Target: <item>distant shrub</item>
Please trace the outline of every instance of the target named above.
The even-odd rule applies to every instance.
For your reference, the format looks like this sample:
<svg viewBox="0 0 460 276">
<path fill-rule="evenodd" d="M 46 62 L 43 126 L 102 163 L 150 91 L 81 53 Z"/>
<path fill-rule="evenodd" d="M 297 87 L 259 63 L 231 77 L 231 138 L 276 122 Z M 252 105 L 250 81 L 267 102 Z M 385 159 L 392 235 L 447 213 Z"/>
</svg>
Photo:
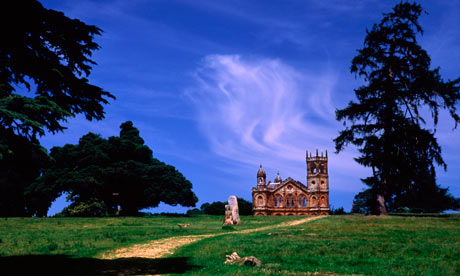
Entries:
<svg viewBox="0 0 460 276">
<path fill-rule="evenodd" d="M 107 216 L 108 212 L 106 206 L 103 201 L 95 199 L 90 200 L 85 202 L 79 202 L 73 203 L 69 206 L 64 208 L 61 212 L 55 215 L 57 217 L 98 217 Z"/>
<path fill-rule="evenodd" d="M 398 207 L 396 211 L 396 213 L 408 213 L 411 211 L 406 207 Z"/>
<path fill-rule="evenodd" d="M 202 204 L 200 208 L 201 210 L 204 214 L 213 215 L 225 215 L 225 206 L 228 202 L 214 201 L 216 202 Z M 238 204 L 239 214 L 243 216 L 248 215 L 252 215 L 252 203 L 249 201 L 242 198 L 237 198 Z"/>
<path fill-rule="evenodd" d="M 187 216 L 191 216 L 203 214 L 205 213 L 201 210 L 197 208 L 192 208 L 194 209 L 189 209 L 186 213 Z"/>
<path fill-rule="evenodd" d="M 411 217 L 437 217 L 439 218 L 456 217 L 459 215 L 457 214 L 439 213 L 413 213 L 410 212 L 406 213 L 389 213 L 388 215 L 392 216 Z"/>
<path fill-rule="evenodd" d="M 331 207 L 330 214 L 333 215 L 342 215 L 347 214 L 343 207 L 340 207 L 336 209 L 332 208 Z"/>
<path fill-rule="evenodd" d="M 166 212 L 162 212 L 160 213 L 156 213 L 144 216 L 145 217 L 155 217 L 159 216 L 172 217 L 185 217 L 188 215 L 181 213 L 174 213 Z"/>
<path fill-rule="evenodd" d="M 242 198 L 238 198 L 237 201 L 238 199 L 239 214 L 242 216 L 246 216 L 251 215 L 253 214 L 252 209 L 252 202 L 249 201 Z"/>
<path fill-rule="evenodd" d="M 206 203 L 202 204 L 200 208 L 203 212 L 204 214 L 211 215 L 221 215 L 221 216 L 225 215 L 225 208 L 226 202 L 215 201 L 215 202 L 210 203 Z"/>
</svg>

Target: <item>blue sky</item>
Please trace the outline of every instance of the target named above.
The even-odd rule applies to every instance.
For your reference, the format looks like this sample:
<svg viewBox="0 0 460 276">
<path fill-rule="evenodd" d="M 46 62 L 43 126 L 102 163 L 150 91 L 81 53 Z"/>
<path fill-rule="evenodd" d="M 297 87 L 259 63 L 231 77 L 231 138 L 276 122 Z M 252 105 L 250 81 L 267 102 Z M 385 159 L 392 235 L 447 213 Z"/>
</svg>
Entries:
<svg viewBox="0 0 460 276">
<path fill-rule="evenodd" d="M 251 199 L 251 188 L 256 186 L 256 173 L 261 162 L 266 171 L 268 179 L 274 179 L 278 170 L 283 178 L 289 177 L 306 182 L 305 150 L 329 150 L 330 202 L 332 206 L 350 209 L 354 195 L 365 187 L 359 180 L 371 172 L 352 161 L 358 152 L 352 146 L 339 154 L 334 154 L 333 140 L 343 126 L 335 120 L 335 109 L 344 107 L 354 96 L 353 89 L 362 84 L 362 80 L 355 78 L 349 71 L 352 59 L 363 45 L 365 30 L 381 20 L 382 12 L 389 12 L 398 1 L 360 1 L 352 0 L 310 1 L 290 0 L 278 1 L 186 0 L 182 1 L 114 0 L 93 1 L 89 0 L 42 0 L 45 7 L 65 12 L 66 16 L 79 19 L 102 29 L 104 33 L 95 39 L 102 47 L 92 55 L 96 63 L 89 80 L 118 97 L 105 107 L 106 116 L 104 120 L 90 122 L 79 116 L 68 121 L 66 131 L 55 135 L 46 135 L 40 140 L 45 147 L 61 146 L 67 143 L 75 144 L 81 136 L 91 131 L 106 137 L 119 134 L 119 125 L 126 120 L 132 120 L 156 158 L 175 166 L 190 180 L 199 199 L 198 206 L 205 202 L 222 201 L 232 194 L 247 199 Z M 460 76 L 460 1 L 420 1 L 429 14 L 421 17 L 420 21 L 425 33 L 418 41 L 430 54 L 433 66 L 440 66 L 442 76 L 447 80 Z M 438 183 L 460 197 L 460 150 L 458 146 L 460 130 L 453 131 L 454 123 L 446 114 L 441 114 L 437 134 L 448 168 L 447 173 L 438 168 Z M 59 211 L 67 204 L 62 196 L 52 206 L 49 215 Z M 188 208 L 161 206 L 150 211 L 184 212 Z"/>
</svg>

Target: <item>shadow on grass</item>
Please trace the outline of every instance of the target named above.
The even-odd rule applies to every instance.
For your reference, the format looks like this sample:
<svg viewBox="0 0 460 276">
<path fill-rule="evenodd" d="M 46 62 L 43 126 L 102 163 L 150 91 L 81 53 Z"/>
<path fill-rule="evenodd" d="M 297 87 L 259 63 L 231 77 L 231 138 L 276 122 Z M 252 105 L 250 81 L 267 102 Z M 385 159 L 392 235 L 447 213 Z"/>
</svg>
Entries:
<svg viewBox="0 0 460 276">
<path fill-rule="evenodd" d="M 137 258 L 125 258 L 110 260 L 105 260 L 93 258 L 75 258 L 71 256 L 63 255 L 28 255 L 24 256 L 18 256 L 0 257 L 0 275 L 29 275 L 99 275 L 143 275 L 166 274 L 182 274 L 190 270 L 198 270 L 202 267 L 188 264 L 188 258 L 163 258 L 159 259 Z"/>
</svg>

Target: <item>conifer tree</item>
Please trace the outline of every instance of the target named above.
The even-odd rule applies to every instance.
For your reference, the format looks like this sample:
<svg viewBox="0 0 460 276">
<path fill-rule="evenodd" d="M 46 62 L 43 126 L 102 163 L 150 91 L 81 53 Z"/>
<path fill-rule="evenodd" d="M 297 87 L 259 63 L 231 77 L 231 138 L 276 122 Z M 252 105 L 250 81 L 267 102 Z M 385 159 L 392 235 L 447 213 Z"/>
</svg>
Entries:
<svg viewBox="0 0 460 276">
<path fill-rule="evenodd" d="M 435 167 L 438 165 L 446 169 L 446 164 L 441 155 L 441 149 L 434 135 L 435 131 L 426 128 L 428 123 L 425 113 L 420 110 L 424 108 L 429 109 L 435 130 L 440 110 L 447 110 L 455 123 L 455 128 L 460 120 L 456 107 L 460 100 L 460 79 L 444 81 L 440 76 L 439 68 L 430 69 L 431 61 L 427 53 L 417 42 L 417 34 L 424 34 L 418 20 L 423 11 L 422 7 L 416 3 L 401 2 L 394 7 L 392 12 L 384 14 L 380 23 L 373 25 L 372 29 L 367 31 L 363 47 L 352 60 L 351 72 L 364 79 L 366 84 L 354 90 L 358 102 L 351 101 L 344 109 L 336 111 L 337 120 L 343 121 L 345 128 L 335 140 L 337 153 L 350 143 L 357 146 L 361 155 L 355 160 L 361 165 L 372 168 L 373 175 L 362 181 L 371 188 L 374 204 L 371 209 L 373 213 L 386 214 L 388 207 L 393 208 L 400 204 L 417 205 L 429 193 L 433 193 L 434 205 L 439 204 L 444 199 L 455 204 L 455 200 L 436 184 Z"/>
<path fill-rule="evenodd" d="M 40 146 L 38 138 L 47 133 L 56 133 L 65 129 L 63 123 L 78 114 L 82 114 L 89 120 L 101 120 L 104 116 L 103 106 L 113 95 L 99 87 L 89 83 L 88 77 L 95 62 L 90 59 L 92 52 L 98 49 L 99 45 L 93 40 L 95 35 L 101 35 L 101 30 L 95 26 L 88 25 L 77 19 L 70 19 L 60 12 L 44 8 L 37 0 L 28 1 L 0 1 L 0 32 L 3 38 L 0 47 L 0 216 L 22 216 L 36 214 L 40 201 L 37 197 L 47 196 L 38 190 L 27 188 L 32 182 L 43 173 L 44 165 L 51 161 L 46 153 L 46 149 Z M 35 202 L 27 207 L 25 201 Z"/>
</svg>

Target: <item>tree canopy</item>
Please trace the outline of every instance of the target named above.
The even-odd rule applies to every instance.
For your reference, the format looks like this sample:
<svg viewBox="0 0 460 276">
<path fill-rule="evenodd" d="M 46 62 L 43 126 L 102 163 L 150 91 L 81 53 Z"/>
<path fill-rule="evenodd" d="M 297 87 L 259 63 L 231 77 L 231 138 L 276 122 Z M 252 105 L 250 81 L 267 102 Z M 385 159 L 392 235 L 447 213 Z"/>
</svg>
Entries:
<svg viewBox="0 0 460 276">
<path fill-rule="evenodd" d="M 216 202 L 209 203 L 205 203 L 201 205 L 200 209 L 203 214 L 214 215 L 225 215 L 225 206 L 228 202 L 214 201 Z M 238 204 L 239 214 L 244 216 L 245 215 L 252 215 L 252 203 L 242 198 L 237 198 Z"/>
<path fill-rule="evenodd" d="M 120 215 L 136 215 L 140 209 L 157 206 L 161 202 L 172 205 L 194 206 L 198 199 L 192 191 L 192 184 L 175 168 L 160 161 L 152 156 L 152 151 L 144 144 L 144 140 L 140 137 L 138 129 L 133 126 L 131 121 L 121 124 L 120 136 L 113 136 L 105 139 L 94 133 L 89 133 L 80 138 L 78 145 L 67 144 L 63 147 L 55 147 L 51 149 L 50 156 L 54 159 L 54 163 L 37 182 L 49 187 L 54 185 L 59 190 L 69 194 L 68 199 L 72 202 L 68 212 L 80 214 L 73 209 L 79 209 L 94 215 L 105 213 L 114 215 L 121 206 Z M 95 206 L 104 206 L 103 212 L 97 209 L 93 212 L 88 211 Z"/>
<path fill-rule="evenodd" d="M 361 154 L 356 160 L 361 165 L 372 168 L 373 175 L 362 181 L 371 188 L 372 197 L 367 193 L 361 194 L 360 198 L 373 198 L 372 213 L 386 213 L 388 208 L 396 208 L 402 205 L 410 208 L 417 206 L 426 210 L 444 210 L 452 207 L 446 206 L 446 202 L 456 202 L 445 189 L 441 189 L 436 183 L 435 167 L 439 165 L 446 169 L 446 164 L 441 155 L 441 149 L 434 135 L 440 110 L 447 110 L 455 123 L 455 128 L 460 120 L 456 107 L 460 100 L 460 78 L 445 81 L 440 77 L 439 68 L 430 69 L 431 61 L 427 53 L 417 42 L 417 35 L 424 33 L 417 20 L 424 10 L 419 4 L 402 2 L 394 7 L 392 12 L 383 15 L 382 21 L 378 24 L 374 24 L 371 30 L 367 30 L 363 48 L 359 50 L 352 62 L 351 72 L 357 76 L 363 77 L 366 84 L 354 90 L 358 102 L 351 101 L 347 107 L 336 112 L 337 120 L 344 122 L 345 128 L 335 140 L 337 153 L 341 151 L 350 143 L 358 147 Z M 428 124 L 426 114 L 431 114 L 434 130 L 424 128 Z M 430 112 L 421 112 L 423 108 L 427 108 Z M 428 195 L 431 199 L 426 201 Z"/>
<path fill-rule="evenodd" d="M 101 35 L 101 30 L 95 26 L 88 25 L 77 19 L 70 19 L 60 12 L 44 8 L 38 1 L 30 1 L 0 1 L 0 28 L 3 39 L 0 45 L 0 205 L 0 215 L 5 216 L 18 216 L 36 214 L 38 209 L 43 209 L 42 203 L 35 200 L 39 194 L 48 192 L 47 187 L 36 189 L 29 187 L 43 172 L 45 167 L 50 161 L 45 149 L 39 145 L 38 137 L 50 132 L 54 133 L 65 130 L 63 124 L 69 118 L 82 113 L 88 120 L 104 118 L 103 106 L 113 95 L 99 87 L 89 83 L 88 77 L 95 62 L 90 59 L 92 52 L 98 49 L 99 45 L 94 42 L 94 35 Z M 56 194 L 50 193 L 51 198 Z"/>
<path fill-rule="evenodd" d="M 93 51 L 99 49 L 99 45 L 93 41 L 95 35 L 101 35 L 101 30 L 95 26 L 88 25 L 77 19 L 70 19 L 60 12 L 44 8 L 38 1 L 3 1 L 0 5 L 2 34 L 4 38 L 0 46 L 0 126 L 5 129 L 9 129 L 15 133 L 27 137 L 33 137 L 37 135 L 44 135 L 46 131 L 55 132 L 65 130 L 62 124 L 67 118 L 80 114 L 84 114 L 88 120 L 104 118 L 103 104 L 108 104 L 107 98 L 115 98 L 110 93 L 97 86 L 90 84 L 87 78 L 95 62 L 90 59 Z M 26 91 L 32 92 L 28 97 Z"/>
</svg>

